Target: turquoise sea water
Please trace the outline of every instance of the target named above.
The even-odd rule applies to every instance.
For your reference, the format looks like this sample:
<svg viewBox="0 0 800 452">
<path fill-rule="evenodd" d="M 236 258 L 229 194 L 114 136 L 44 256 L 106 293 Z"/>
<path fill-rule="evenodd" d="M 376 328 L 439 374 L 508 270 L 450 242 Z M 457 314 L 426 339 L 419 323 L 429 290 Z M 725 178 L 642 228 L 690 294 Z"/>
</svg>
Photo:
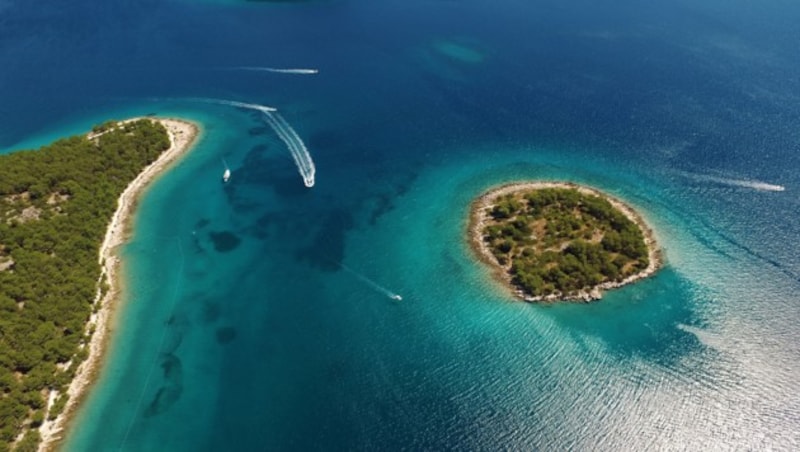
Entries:
<svg viewBox="0 0 800 452">
<path fill-rule="evenodd" d="M 495 450 L 796 449 L 800 440 L 800 400 L 793 386 L 800 373 L 800 261 L 798 257 L 800 69 L 796 53 L 798 5 L 779 1 L 756 8 L 747 2 L 671 2 L 654 6 L 625 1 L 612 7 L 589 2 L 445 1 L 188 2 L 164 0 L 27 4 L 0 1 L 0 63 L 11 70 L 0 71 L 0 148 L 8 151 L 40 145 L 107 119 L 152 113 L 189 118 L 203 125 L 202 139 L 188 157 L 152 186 L 142 201 L 132 240 L 120 251 L 125 260 L 127 296 L 119 310 L 109 362 L 65 442 L 66 450 Z M 599 303 L 540 306 L 515 302 L 500 289 L 467 247 L 465 226 L 470 200 L 495 184 L 524 179 L 566 180 L 594 186 L 629 202 L 653 225 L 668 262 L 654 278 L 610 293 Z M 316 165 L 315 187 L 306 189 L 286 145 L 258 112 L 203 102 L 200 97 L 274 106 L 304 141 Z M 313 68 L 319 74 L 299 75 L 237 69 L 242 67 Z M 231 183 L 221 185 L 222 157 L 232 168 Z"/>
</svg>

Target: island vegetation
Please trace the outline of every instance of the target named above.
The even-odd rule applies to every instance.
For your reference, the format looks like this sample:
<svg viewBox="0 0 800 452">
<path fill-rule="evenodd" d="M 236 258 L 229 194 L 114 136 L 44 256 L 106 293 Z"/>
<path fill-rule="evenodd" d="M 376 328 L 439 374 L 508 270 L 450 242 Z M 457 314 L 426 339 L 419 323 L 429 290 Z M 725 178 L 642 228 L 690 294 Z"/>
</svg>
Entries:
<svg viewBox="0 0 800 452">
<path fill-rule="evenodd" d="M 37 427 L 59 415 L 67 402 L 67 388 L 87 354 L 90 332 L 86 327 L 101 292 L 108 289 L 107 281 L 102 283 L 98 253 L 121 194 L 140 172 L 171 145 L 166 129 L 158 122 L 147 119 L 123 123 L 106 123 L 95 128 L 90 136 L 74 136 L 34 151 L 21 151 L 0 156 L 0 450 L 36 451 L 41 438 Z"/>
<path fill-rule="evenodd" d="M 651 274 L 661 262 L 652 235 L 639 216 L 623 204 L 594 190 L 570 184 L 540 183 L 536 184 L 516 184 L 495 190 L 480 198 L 473 207 L 471 228 L 475 247 L 484 259 L 496 267 L 501 275 L 521 298 L 532 301 L 549 300 L 589 300 L 601 298 L 601 290 L 619 286 Z"/>
</svg>

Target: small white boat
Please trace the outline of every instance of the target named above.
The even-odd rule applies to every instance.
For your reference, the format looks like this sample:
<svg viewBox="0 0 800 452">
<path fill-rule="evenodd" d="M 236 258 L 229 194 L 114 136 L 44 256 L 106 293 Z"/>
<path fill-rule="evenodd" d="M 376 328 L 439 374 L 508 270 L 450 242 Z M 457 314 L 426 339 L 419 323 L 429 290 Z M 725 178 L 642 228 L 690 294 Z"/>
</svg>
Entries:
<svg viewBox="0 0 800 452">
<path fill-rule="evenodd" d="M 223 183 L 227 183 L 229 181 L 231 174 L 231 173 L 230 169 L 226 168 L 224 172 L 222 177 Z"/>
<path fill-rule="evenodd" d="M 392 299 L 398 301 L 402 301 L 402 296 L 401 296 L 398 294 L 394 294 L 389 297 Z"/>
</svg>

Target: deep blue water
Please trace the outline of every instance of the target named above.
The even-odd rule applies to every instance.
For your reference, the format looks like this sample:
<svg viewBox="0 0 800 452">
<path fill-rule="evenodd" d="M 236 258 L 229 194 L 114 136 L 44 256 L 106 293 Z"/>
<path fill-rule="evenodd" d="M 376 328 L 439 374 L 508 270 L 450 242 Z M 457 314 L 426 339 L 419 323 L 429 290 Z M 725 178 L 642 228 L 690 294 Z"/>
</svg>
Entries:
<svg viewBox="0 0 800 452">
<path fill-rule="evenodd" d="M 800 373 L 800 200 L 800 5 L 795 2 L 693 1 L 599 3 L 590 1 L 317 1 L 286 3 L 172 0 L 39 2 L 0 0 L 0 145 L 4 152 L 39 146 L 102 121 L 150 113 L 189 118 L 203 125 L 202 140 L 184 161 L 152 187 L 141 204 L 134 237 L 123 249 L 128 293 L 119 314 L 109 362 L 66 441 L 66 450 L 486 450 L 797 449 L 800 441 L 800 399 L 794 385 Z M 492 185 L 518 179 L 569 180 L 598 187 L 635 205 L 653 226 L 668 258 L 666 268 L 647 281 L 610 293 L 598 304 L 541 306 L 513 302 L 493 281 L 465 244 L 465 221 L 470 200 Z M 201 102 L 200 97 L 276 106 L 308 147 L 317 169 L 315 187 L 305 188 L 287 148 L 257 112 Z M 275 74 L 239 67 L 314 68 L 316 75 Z M 233 169 L 231 184 L 219 184 L 223 157 Z M 386 292 L 402 294 L 402 302 L 391 301 Z"/>
</svg>

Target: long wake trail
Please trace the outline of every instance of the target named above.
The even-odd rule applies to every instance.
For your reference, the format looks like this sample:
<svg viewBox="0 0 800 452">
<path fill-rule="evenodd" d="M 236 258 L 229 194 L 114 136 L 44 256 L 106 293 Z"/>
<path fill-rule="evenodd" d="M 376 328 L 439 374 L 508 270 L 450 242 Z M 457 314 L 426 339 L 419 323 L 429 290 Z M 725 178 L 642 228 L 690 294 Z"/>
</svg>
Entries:
<svg viewBox="0 0 800 452">
<path fill-rule="evenodd" d="M 229 106 L 248 109 L 259 111 L 264 114 L 265 121 L 276 133 L 279 137 L 286 145 L 290 152 L 297 166 L 306 187 L 313 187 L 315 183 L 315 175 L 316 169 L 311 156 L 304 143 L 295 131 L 282 116 L 278 114 L 276 108 L 264 105 L 219 99 L 211 98 L 192 98 L 193 101 Z"/>
<path fill-rule="evenodd" d="M 378 292 L 384 295 L 393 300 L 400 301 L 402 300 L 402 297 L 398 294 L 382 286 L 363 275 L 340 262 L 336 262 L 340 267 L 348 272 Z"/>
<path fill-rule="evenodd" d="M 277 109 L 273 107 L 263 105 L 233 101 L 220 99 L 208 98 L 194 98 L 189 100 L 191 100 L 199 102 L 230 106 L 235 107 L 248 109 L 260 111 L 264 113 L 277 111 Z"/>
<path fill-rule="evenodd" d="M 297 166 L 306 187 L 313 187 L 315 180 L 315 166 L 311 156 L 302 140 L 295 131 L 281 115 L 273 111 L 263 111 L 264 115 L 265 121 L 276 133 L 279 137 L 287 146 Z"/>
<path fill-rule="evenodd" d="M 709 175 L 696 174 L 685 172 L 683 174 L 687 177 L 703 182 L 711 182 L 729 186 L 745 188 L 761 191 L 766 191 L 781 192 L 786 190 L 785 186 L 759 181 L 740 179 L 728 178 Z"/>
<path fill-rule="evenodd" d="M 284 68 L 262 67 L 243 66 L 234 68 L 238 70 L 248 71 L 265 72 L 281 74 L 310 75 L 314 75 L 319 73 L 319 69 L 303 68 Z"/>
</svg>

